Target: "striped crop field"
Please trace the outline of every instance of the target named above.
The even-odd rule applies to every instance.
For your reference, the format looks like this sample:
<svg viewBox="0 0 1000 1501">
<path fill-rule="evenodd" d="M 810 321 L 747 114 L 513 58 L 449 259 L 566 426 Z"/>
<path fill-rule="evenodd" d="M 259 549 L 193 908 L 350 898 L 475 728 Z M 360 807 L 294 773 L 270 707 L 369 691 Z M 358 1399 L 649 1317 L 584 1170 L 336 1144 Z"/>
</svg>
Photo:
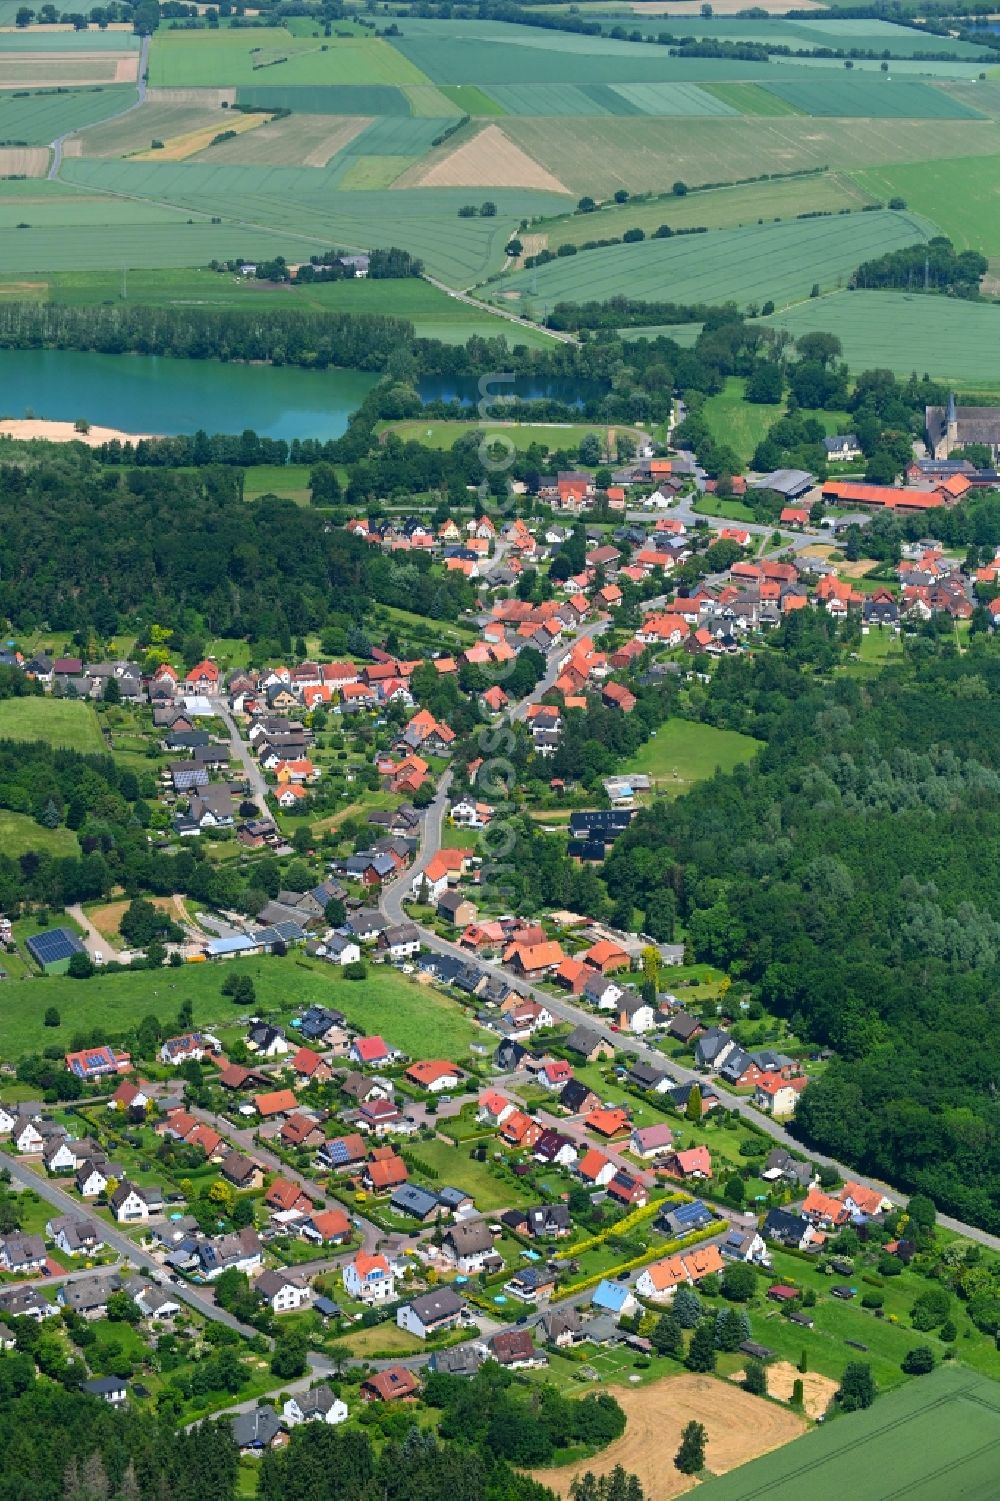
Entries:
<svg viewBox="0 0 1000 1501">
<path fill-rule="evenodd" d="M 114 192 L 219 217 L 242 228 L 242 243 L 249 251 L 266 231 L 284 236 L 284 251 L 290 258 L 305 249 L 336 244 L 361 251 L 404 235 L 406 246 L 423 259 L 429 270 L 454 286 L 468 287 L 503 264 L 505 244 L 521 218 L 552 214 L 565 206 L 565 199 L 553 193 L 515 189 L 490 190 L 498 215 L 489 219 L 460 219 L 457 211 L 469 198 L 468 189 L 454 188 L 344 192 L 333 186 L 324 191 L 324 176 L 309 168 L 228 167 L 199 163 L 96 161 L 81 159 L 64 163 L 63 177 L 84 188 Z M 179 264 L 146 260 L 136 264 Z M 188 264 L 206 264 L 198 258 Z"/>
<path fill-rule="evenodd" d="M 733 300 L 742 306 L 771 299 L 779 306 L 807 296 L 814 283 L 829 289 L 843 282 L 862 260 L 930 237 L 931 228 L 911 214 L 882 211 L 749 227 L 599 249 L 560 259 L 535 270 L 519 272 L 507 281 L 507 291 L 516 291 L 534 307 L 541 298 L 549 306 L 558 301 L 606 300 L 626 288 L 633 299 L 661 299 L 666 289 L 675 301 L 693 304 Z"/>
<path fill-rule="evenodd" d="M 592 215 L 568 214 L 547 223 L 532 226 L 532 233 L 544 235 L 546 249 L 554 250 L 564 243 L 578 244 L 590 239 L 620 236 L 629 228 L 641 228 L 649 236 L 664 222 L 675 230 L 696 227 L 715 229 L 757 224 L 761 220 L 793 220 L 802 213 L 837 213 L 845 209 L 858 209 L 873 200 L 849 177 L 819 174 L 688 193 L 684 198 L 666 194 L 647 201 L 635 199 L 624 205 L 609 203 Z"/>
<path fill-rule="evenodd" d="M 135 86 L 112 85 L 100 88 L 32 93 L 28 98 L 16 98 L 0 92 L 0 143 L 15 141 L 30 145 L 47 144 L 60 135 L 75 128 L 86 126 L 121 111 L 136 98 Z"/>
<path fill-rule="evenodd" d="M 130 30 L 100 30 L 95 28 L 77 32 L 73 29 L 59 30 L 33 27 L 29 29 L 3 33 L 0 37 L 0 52 L 7 54 L 44 52 L 53 53 L 139 52 L 140 38 Z"/>
<path fill-rule="evenodd" d="M 920 82 L 879 75 L 829 78 L 825 74 L 814 81 L 798 79 L 765 84 L 767 90 L 805 114 L 816 116 L 916 119 L 975 119 L 983 117 L 973 107 L 954 95 Z"/>
<path fill-rule="evenodd" d="M 995 158 L 958 158 L 919 164 L 903 164 L 859 172 L 853 176 L 861 188 L 882 197 L 902 195 L 913 210 L 933 219 L 959 250 L 975 249 L 992 258 L 1000 258 L 1000 162 Z"/>
<path fill-rule="evenodd" d="M 904 377 L 914 370 L 965 388 L 980 383 L 988 389 L 1000 387 L 1000 305 L 987 303 L 978 304 L 915 293 L 860 291 L 842 292 L 805 302 L 767 319 L 768 324 L 786 329 L 794 338 L 818 329 L 836 334 L 842 342 L 845 359 L 853 372 L 876 368 L 890 369 Z"/>
<path fill-rule="evenodd" d="M 267 110 L 288 109 L 297 114 L 302 113 L 381 117 L 409 117 L 412 113 L 411 102 L 401 88 L 383 85 L 347 84 L 317 85 L 282 85 L 267 83 L 238 88 L 237 101 L 243 107 Z"/>
<path fill-rule="evenodd" d="M 835 170 L 869 167 L 898 162 L 927 162 L 942 158 L 996 155 L 1000 150 L 1000 127 L 995 121 L 961 121 L 811 119 L 806 130 L 799 116 L 784 119 L 705 117 L 698 119 L 606 118 L 590 123 L 584 135 L 575 120 L 510 118 L 504 122 L 505 132 L 571 190 L 603 199 L 622 187 L 632 192 L 661 192 L 678 178 L 693 186 L 709 182 L 738 181 L 766 174 L 830 167 Z"/>
<path fill-rule="evenodd" d="M 795 106 L 772 91 L 757 83 L 732 81 L 705 83 L 704 89 L 738 113 L 747 116 L 775 117 L 803 113 Z"/>
</svg>

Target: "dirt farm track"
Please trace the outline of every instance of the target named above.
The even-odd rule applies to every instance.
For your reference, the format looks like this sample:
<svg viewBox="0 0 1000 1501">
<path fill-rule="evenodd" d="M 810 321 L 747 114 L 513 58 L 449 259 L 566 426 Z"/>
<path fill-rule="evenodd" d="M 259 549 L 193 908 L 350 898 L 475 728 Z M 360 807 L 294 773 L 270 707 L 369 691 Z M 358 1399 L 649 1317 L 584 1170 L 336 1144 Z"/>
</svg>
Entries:
<svg viewBox="0 0 1000 1501">
<path fill-rule="evenodd" d="M 683 1373 L 636 1389 L 613 1390 L 628 1418 L 625 1434 L 601 1453 L 577 1464 L 534 1471 L 533 1478 L 566 1497 L 573 1478 L 589 1470 L 598 1475 L 608 1473 L 618 1464 L 638 1475 L 649 1501 L 665 1501 L 690 1489 L 696 1481 L 679 1473 L 672 1464 L 686 1423 L 695 1418 L 707 1428 L 706 1464 L 709 1471 L 718 1475 L 785 1444 L 803 1432 L 807 1424 L 796 1414 L 708 1376 Z"/>
</svg>

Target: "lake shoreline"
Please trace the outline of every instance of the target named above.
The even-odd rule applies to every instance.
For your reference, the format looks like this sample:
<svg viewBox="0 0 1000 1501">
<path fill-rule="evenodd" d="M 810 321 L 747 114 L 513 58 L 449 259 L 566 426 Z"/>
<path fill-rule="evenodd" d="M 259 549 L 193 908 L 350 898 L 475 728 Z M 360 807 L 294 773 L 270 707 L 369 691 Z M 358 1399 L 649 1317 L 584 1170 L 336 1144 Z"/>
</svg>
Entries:
<svg viewBox="0 0 1000 1501">
<path fill-rule="evenodd" d="M 96 424 L 90 425 L 87 432 L 77 431 L 75 424 L 69 421 L 34 419 L 2 419 L 0 423 L 0 438 L 21 441 L 41 440 L 55 443 L 80 442 L 89 447 L 97 447 L 105 443 L 117 440 L 123 443 L 134 443 L 147 439 L 156 439 L 165 435 L 152 433 L 135 433 Z"/>
</svg>

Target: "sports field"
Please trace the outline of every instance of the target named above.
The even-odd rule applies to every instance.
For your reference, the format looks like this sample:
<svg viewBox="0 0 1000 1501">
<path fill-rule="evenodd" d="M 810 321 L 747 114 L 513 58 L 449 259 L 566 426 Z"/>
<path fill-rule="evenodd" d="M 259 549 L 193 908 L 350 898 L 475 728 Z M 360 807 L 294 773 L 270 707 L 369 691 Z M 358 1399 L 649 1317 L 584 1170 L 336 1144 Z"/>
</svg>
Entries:
<svg viewBox="0 0 1000 1501">
<path fill-rule="evenodd" d="M 873 1407 L 813 1430 L 793 1443 L 698 1489 L 705 1501 L 800 1501 L 805 1494 L 813 1501 L 885 1501 L 893 1495 L 910 1501 L 940 1501 L 961 1497 L 963 1501 L 995 1501 L 1000 1463 L 1000 1385 L 974 1375 L 958 1364 L 950 1364 L 877 1399 Z"/>
<path fill-rule="evenodd" d="M 636 754 L 622 766 L 622 771 L 648 774 L 655 781 L 657 793 L 679 795 L 697 782 L 713 775 L 717 768 L 729 773 L 738 765 L 752 758 L 761 746 L 750 736 L 698 722 L 675 718 L 666 721 Z"/>
<path fill-rule="evenodd" d="M 779 306 L 807 296 L 815 283 L 826 289 L 844 282 L 859 261 L 928 238 L 932 231 L 920 220 L 908 213 L 873 212 L 749 227 L 599 249 L 564 258 L 510 277 L 508 289 L 548 303 L 610 298 L 626 287 L 633 298 L 657 299 L 668 287 L 673 300 L 690 303 L 713 303 L 733 299 L 740 304 L 771 299 Z"/>
<path fill-rule="evenodd" d="M 980 382 L 990 389 L 1000 384 L 1000 306 L 898 292 L 840 292 L 824 298 L 804 302 L 766 320 L 796 336 L 815 330 L 831 331 L 841 339 L 846 360 L 853 371 L 877 368 L 890 369 L 903 376 L 914 370 L 966 388 Z"/>
<path fill-rule="evenodd" d="M 105 747 L 93 706 L 85 702 L 46 697 L 13 698 L 0 701 L 0 739 L 21 740 L 43 740 L 56 747 L 74 749 L 87 753 L 104 751 Z"/>
</svg>

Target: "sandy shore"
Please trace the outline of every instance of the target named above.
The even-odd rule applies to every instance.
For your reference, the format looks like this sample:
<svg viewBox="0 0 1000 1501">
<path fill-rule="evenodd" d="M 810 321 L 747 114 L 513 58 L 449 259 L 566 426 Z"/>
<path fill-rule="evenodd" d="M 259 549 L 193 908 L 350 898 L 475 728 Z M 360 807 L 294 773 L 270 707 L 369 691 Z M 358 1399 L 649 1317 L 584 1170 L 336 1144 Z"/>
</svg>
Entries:
<svg viewBox="0 0 1000 1501">
<path fill-rule="evenodd" d="M 87 433 L 78 433 L 73 422 L 30 419 L 0 420 L 0 437 L 7 437 L 19 440 L 42 439 L 52 442 L 64 442 L 77 441 L 93 447 L 116 439 L 125 442 L 135 442 L 143 438 L 155 438 L 162 435 L 143 433 L 130 433 L 107 427 L 92 425 Z"/>
</svg>

